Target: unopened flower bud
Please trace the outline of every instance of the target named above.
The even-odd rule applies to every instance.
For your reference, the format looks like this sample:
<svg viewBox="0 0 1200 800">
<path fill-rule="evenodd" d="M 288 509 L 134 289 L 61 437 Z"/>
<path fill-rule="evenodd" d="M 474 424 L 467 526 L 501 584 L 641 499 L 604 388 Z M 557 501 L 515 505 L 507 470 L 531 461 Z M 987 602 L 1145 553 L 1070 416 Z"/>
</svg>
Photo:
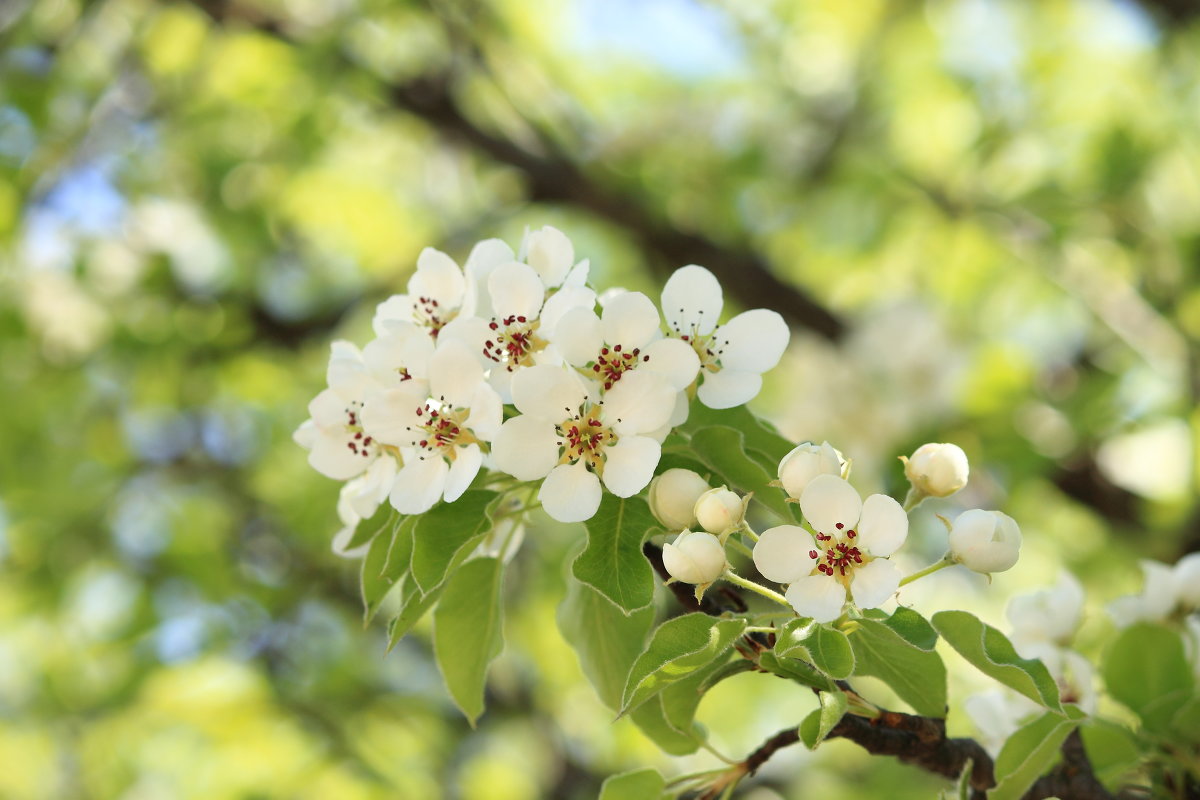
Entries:
<svg viewBox="0 0 1200 800">
<path fill-rule="evenodd" d="M 715 581 L 726 571 L 727 563 L 724 548 L 715 536 L 708 533 L 683 530 L 673 543 L 665 544 L 663 548 L 663 564 L 674 579 L 688 584 L 706 585 Z"/>
<path fill-rule="evenodd" d="M 821 474 L 829 474 L 845 478 L 848 471 L 848 464 L 839 451 L 834 448 L 827 442 L 817 445 L 813 443 L 805 442 L 792 449 L 780 462 L 778 468 L 778 478 L 788 495 L 794 499 L 798 499 L 805 488 L 812 479 Z"/>
<path fill-rule="evenodd" d="M 982 573 L 1002 572 L 1009 569 L 1017 562 L 1022 538 L 1018 525 L 1012 518 L 998 511 L 974 509 L 963 513 L 953 522 L 949 535 L 949 547 L 951 557 L 971 570 Z"/>
<path fill-rule="evenodd" d="M 695 518 L 703 529 L 712 534 L 724 536 L 740 528 L 744 522 L 745 502 L 738 494 L 724 487 L 707 490 L 697 500 L 694 507 Z"/>
<path fill-rule="evenodd" d="M 902 459 L 905 464 L 905 473 L 915 490 L 927 496 L 944 497 L 951 495 L 960 490 L 967 483 L 969 472 L 968 460 L 963 450 L 956 445 L 948 443 L 927 443 L 918 448 L 909 459 Z"/>
<path fill-rule="evenodd" d="M 652 513 L 665 528 L 672 531 L 685 529 L 692 526 L 696 521 L 694 510 L 695 505 L 700 496 L 710 488 L 706 481 L 692 470 L 672 467 L 653 479 L 649 486 L 649 503 Z"/>
</svg>

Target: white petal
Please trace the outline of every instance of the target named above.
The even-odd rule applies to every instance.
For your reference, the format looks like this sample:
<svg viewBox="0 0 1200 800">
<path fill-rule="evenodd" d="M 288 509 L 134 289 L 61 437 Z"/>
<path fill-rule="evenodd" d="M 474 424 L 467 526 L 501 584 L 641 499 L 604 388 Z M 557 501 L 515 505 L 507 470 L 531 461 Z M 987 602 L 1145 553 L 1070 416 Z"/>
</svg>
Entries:
<svg viewBox="0 0 1200 800">
<path fill-rule="evenodd" d="M 488 290 L 491 297 L 495 315 L 499 317 L 525 317 L 530 320 L 537 318 L 545 298 L 545 288 L 537 273 L 528 265 L 512 262 L 496 268 L 488 278 Z"/>
<path fill-rule="evenodd" d="M 377 336 L 384 336 L 391 332 L 394 324 L 412 324 L 414 320 L 413 305 L 410 296 L 397 294 L 378 304 L 372 322 L 372 328 Z"/>
<path fill-rule="evenodd" d="M 639 368 L 663 374 L 674 389 L 681 391 L 687 388 L 695 379 L 700 366 L 700 361 L 693 348 L 686 343 L 676 338 L 663 338 L 648 344 L 642 351 L 643 360 Z"/>
<path fill-rule="evenodd" d="M 368 455 L 364 457 L 361 450 L 354 452 L 347 446 L 350 441 L 350 434 L 319 430 L 308 458 L 310 465 L 320 473 L 335 480 L 347 480 L 356 476 L 369 467 L 376 451 L 368 451 Z"/>
<path fill-rule="evenodd" d="M 556 330 L 564 315 L 575 308 L 583 308 L 591 311 L 595 305 L 596 294 L 591 288 L 570 286 L 559 289 L 546 301 L 541 311 L 540 317 L 542 329 L 548 332 Z"/>
<path fill-rule="evenodd" d="M 429 362 L 429 375 L 431 395 L 436 399 L 443 401 L 453 408 L 463 408 L 469 405 L 478 387 L 484 383 L 484 371 L 479 361 L 466 344 L 452 339 L 439 345 Z"/>
<path fill-rule="evenodd" d="M 357 528 L 357 521 L 352 525 L 347 525 L 337 531 L 334 536 L 331 543 L 331 550 L 337 556 L 348 559 L 358 559 L 366 555 L 370 547 L 370 541 L 354 548 L 349 548 L 348 545 Z"/>
<path fill-rule="evenodd" d="M 295 442 L 306 450 L 311 450 L 315 441 L 317 433 L 316 425 L 312 419 L 307 419 L 295 430 L 292 437 Z"/>
<path fill-rule="evenodd" d="M 617 497 L 629 497 L 640 491 L 650 482 L 661 455 L 660 443 L 651 438 L 643 436 L 621 437 L 616 444 L 605 448 L 604 453 L 605 461 L 603 475 L 604 485 Z"/>
<path fill-rule="evenodd" d="M 509 245 L 501 239 L 493 238 L 480 241 L 474 245 L 464 265 L 464 271 L 483 277 L 496 267 L 502 264 L 511 262 L 515 260 L 515 255 Z"/>
<path fill-rule="evenodd" d="M 857 568 L 851 581 L 851 593 L 855 603 L 860 609 L 877 608 L 893 596 L 898 589 L 901 576 L 900 570 L 891 562 L 883 558 L 877 558 L 867 564 Z"/>
<path fill-rule="evenodd" d="M 587 398 L 587 391 L 581 379 L 571 370 L 549 365 L 537 365 L 516 371 L 513 375 L 511 389 L 514 404 L 522 413 L 552 421 L 556 423 L 576 414 Z"/>
<path fill-rule="evenodd" d="M 603 344 L 603 337 L 601 331 L 601 321 L 590 308 L 574 308 L 563 315 L 553 332 L 553 341 L 569 364 L 580 367 L 596 359 Z"/>
<path fill-rule="evenodd" d="M 676 393 L 663 375 L 653 372 L 634 370 L 623 374 L 613 387 L 605 393 L 602 418 L 619 436 L 634 435 L 650 432 L 664 425 L 670 417 L 675 407 Z"/>
<path fill-rule="evenodd" d="M 503 404 L 497 392 L 489 384 L 483 383 L 478 386 L 470 404 L 470 413 L 467 419 L 467 425 L 475 436 L 485 442 L 490 442 L 496 435 L 503 421 Z"/>
<path fill-rule="evenodd" d="M 449 467 L 440 454 L 423 458 L 410 459 L 399 472 L 389 497 L 391 505 L 402 514 L 419 514 L 429 510 L 441 497 L 445 489 Z"/>
<path fill-rule="evenodd" d="M 454 502 L 465 492 L 478 473 L 482 462 L 482 455 L 479 446 L 475 444 L 456 448 L 456 457 L 449 469 L 445 483 L 444 496 L 446 502 Z"/>
<path fill-rule="evenodd" d="M 371 518 L 382 502 L 386 500 L 394 483 L 397 472 L 397 463 L 392 456 L 384 456 L 374 460 L 364 474 L 345 485 L 339 496 L 339 513 L 341 509 L 341 502 L 344 498 L 354 515 L 361 519 Z"/>
<path fill-rule="evenodd" d="M 408 282 L 408 295 L 419 303 L 421 297 L 437 302 L 439 309 L 455 309 L 461 305 L 465 288 L 465 280 L 461 270 L 453 259 L 443 252 L 427 247 L 422 250 L 417 261 L 417 269 Z"/>
<path fill-rule="evenodd" d="M 816 550 L 815 543 L 811 535 L 801 527 L 794 525 L 783 525 L 764 530 L 754 547 L 753 558 L 756 568 L 766 578 L 777 583 L 787 584 L 798 581 L 812 573 L 817 562 L 808 554 Z"/>
<path fill-rule="evenodd" d="M 427 363 L 434 350 L 433 339 L 422 329 L 408 323 L 394 323 L 389 334 L 372 340 L 363 348 L 363 360 L 368 370 L 378 379 L 387 381 L 387 385 L 400 381 L 399 370 L 403 370 L 413 377 L 425 377 L 427 373 Z"/>
<path fill-rule="evenodd" d="M 604 341 L 610 345 L 622 345 L 625 349 L 640 348 L 652 341 L 655 336 L 660 333 L 660 320 L 658 312 L 652 301 L 644 293 L 631 291 L 622 294 L 613 299 L 604 307 L 601 320 Z"/>
<path fill-rule="evenodd" d="M 343 341 L 333 342 L 333 351 L 327 369 L 327 382 L 329 387 L 347 400 L 359 399 L 373 386 L 373 381 L 363 360 L 362 354 L 355 345 Z"/>
<path fill-rule="evenodd" d="M 348 423 L 350 406 L 344 398 L 332 389 L 325 389 L 316 395 L 310 402 L 307 408 L 309 414 L 315 425 L 319 428 L 344 425 Z"/>
<path fill-rule="evenodd" d="M 758 373 L 762 373 L 776 366 L 787 346 L 790 338 L 790 331 L 785 321 L 776 311 L 757 309 L 740 313 L 723 326 L 714 337 L 715 350 L 719 353 L 721 365 L 725 368 Z"/>
<path fill-rule="evenodd" d="M 571 465 L 559 465 L 552 470 L 543 482 L 538 497 L 548 515 L 561 522 L 575 522 L 584 521 L 591 518 L 598 508 L 602 494 L 600 481 L 595 474 L 587 470 L 582 461 Z"/>
<path fill-rule="evenodd" d="M 823 474 L 812 479 L 801 494 L 800 505 L 805 519 L 814 530 L 820 533 L 833 534 L 840 530 L 847 531 L 854 528 L 859 519 L 862 509 L 862 502 L 860 497 L 850 484 L 838 476 Z"/>
<path fill-rule="evenodd" d="M 508 420 L 502 425 L 493 442 L 491 453 L 497 468 L 522 481 L 536 480 L 548 474 L 559 461 L 559 437 L 554 424 L 534 417 L 523 415 Z"/>
<path fill-rule="evenodd" d="M 818 574 L 805 577 L 790 585 L 786 593 L 786 598 L 799 615 L 811 618 L 815 621 L 821 623 L 834 621 L 841 615 L 846 598 L 845 588 L 836 580 L 822 574 Z"/>
<path fill-rule="evenodd" d="M 428 391 L 424 381 L 405 381 L 394 388 L 374 393 L 369 397 L 360 412 L 364 431 L 381 442 L 397 446 L 408 446 L 421 438 L 425 417 L 416 413 L 418 409 L 423 410 L 428 398 Z"/>
<path fill-rule="evenodd" d="M 707 407 L 715 409 L 725 409 L 744 404 L 755 397 L 761 389 L 762 379 L 759 373 L 728 369 L 722 369 L 716 373 L 704 371 L 698 391 L 699 398 Z"/>
<path fill-rule="evenodd" d="M 859 522 L 856 529 L 858 536 L 858 545 L 867 554 L 877 557 L 888 557 L 899 549 L 906 539 L 909 525 L 908 516 L 899 503 L 891 497 L 880 494 L 873 494 L 864 501 Z"/>
<path fill-rule="evenodd" d="M 718 280 L 706 269 L 696 265 L 688 265 L 675 271 L 665 284 L 661 297 L 664 316 L 672 330 L 683 335 L 690 335 L 694 332 L 705 336 L 716 327 L 723 305 L 722 291 Z"/>
<path fill-rule="evenodd" d="M 556 287 L 562 284 L 574 261 L 574 253 L 573 246 L 568 237 L 556 228 L 545 226 L 540 230 L 529 233 L 525 239 L 526 262 L 535 269 L 547 287 Z"/>
<path fill-rule="evenodd" d="M 485 354 L 485 343 L 493 334 L 487 321 L 476 317 L 460 315 L 445 325 L 441 330 L 438 336 L 438 343 L 444 343 L 450 341 L 462 342 L 478 359 L 485 369 L 494 366 L 494 362 L 487 358 Z"/>
<path fill-rule="evenodd" d="M 589 275 L 590 265 L 589 259 L 583 259 L 570 270 L 563 283 L 563 287 L 572 286 L 585 286 Z"/>
</svg>

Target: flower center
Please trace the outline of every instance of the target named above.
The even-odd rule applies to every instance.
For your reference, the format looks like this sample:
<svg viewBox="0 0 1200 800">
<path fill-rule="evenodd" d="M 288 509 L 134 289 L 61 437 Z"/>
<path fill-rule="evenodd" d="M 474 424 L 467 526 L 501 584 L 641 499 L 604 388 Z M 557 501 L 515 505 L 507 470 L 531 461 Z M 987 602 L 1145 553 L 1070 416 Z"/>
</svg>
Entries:
<svg viewBox="0 0 1200 800">
<path fill-rule="evenodd" d="M 816 549 L 809 551 L 809 557 L 817 561 L 816 570 L 845 583 L 856 567 L 862 565 L 867 557 L 852 542 L 858 536 L 854 529 L 845 530 L 843 523 L 837 523 L 836 527 L 839 533 L 835 535 L 816 533 L 816 541 L 826 548 L 823 552 Z"/>
<path fill-rule="evenodd" d="M 365 434 L 359 416 L 362 403 L 354 400 L 343 412 L 348 416 L 345 424 L 347 436 L 351 436 L 347 442 L 347 447 L 355 454 L 369 459 L 378 453 L 379 446 L 372 437 Z"/>
<path fill-rule="evenodd" d="M 469 409 L 450 409 L 434 401 L 429 401 L 416 409 L 416 415 L 423 420 L 422 425 L 415 429 L 413 434 L 414 446 L 443 455 L 453 460 L 457 454 L 455 446 L 463 446 L 479 442 L 466 427 L 466 420 L 469 415 Z"/>
<path fill-rule="evenodd" d="M 436 340 L 441 329 L 458 314 L 456 309 L 447 310 L 441 307 L 436 299 L 427 297 L 418 297 L 413 308 L 414 316 L 420 324 L 428 328 L 431 336 Z"/>
<path fill-rule="evenodd" d="M 616 440 L 616 435 L 603 425 L 599 417 L 600 408 L 593 407 L 585 414 L 580 414 L 570 418 L 557 426 L 557 433 L 561 437 L 558 443 L 564 450 L 559 463 L 573 463 L 581 459 L 596 472 L 602 472 L 604 461 L 604 448 L 610 443 Z"/>
<path fill-rule="evenodd" d="M 640 363 L 649 361 L 650 355 L 641 356 L 639 347 L 622 353 L 622 345 L 618 344 L 610 348 L 604 347 L 596 357 L 592 369 L 594 374 L 603 384 L 604 390 L 611 389 L 614 383 L 627 371 L 634 368 Z"/>
<path fill-rule="evenodd" d="M 720 358 L 728 341 L 723 339 L 718 336 L 721 326 L 717 325 L 710 333 L 701 335 L 697 332 L 699 321 L 690 325 L 674 323 L 670 334 L 689 344 L 697 354 L 701 364 L 701 369 L 711 372 L 720 371 Z M 681 308 L 680 315 L 686 314 L 685 309 Z M 702 316 L 703 311 L 696 311 L 697 316 Z"/>
<path fill-rule="evenodd" d="M 493 318 L 488 327 L 494 332 L 493 337 L 484 342 L 483 354 L 494 362 L 504 364 L 509 372 L 520 366 L 532 366 L 534 353 L 544 348 L 546 342 L 536 335 L 538 320 L 529 321 L 525 316 L 512 315 L 502 319 Z"/>
</svg>

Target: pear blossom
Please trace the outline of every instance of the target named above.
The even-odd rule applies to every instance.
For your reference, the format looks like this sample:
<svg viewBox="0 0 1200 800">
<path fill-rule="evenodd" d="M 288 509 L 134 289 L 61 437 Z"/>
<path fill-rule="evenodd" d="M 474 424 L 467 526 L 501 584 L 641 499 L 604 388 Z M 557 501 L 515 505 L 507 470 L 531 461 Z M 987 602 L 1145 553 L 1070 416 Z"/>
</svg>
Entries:
<svg viewBox="0 0 1200 800">
<path fill-rule="evenodd" d="M 971 509 L 959 515 L 954 522 L 949 533 L 949 548 L 951 558 L 976 572 L 987 573 L 1001 572 L 1009 569 L 1017 562 L 1022 538 L 1018 525 L 1012 518 L 998 511 Z"/>
<path fill-rule="evenodd" d="M 997 757 L 1004 744 L 1031 716 L 1041 711 L 1040 707 L 1031 700 L 1011 690 L 995 688 L 969 696 L 964 702 L 964 709 L 980 734 L 979 741 L 984 748 L 993 758 Z"/>
<path fill-rule="evenodd" d="M 1046 643 L 1062 647 L 1068 645 L 1082 622 L 1084 601 L 1084 589 L 1075 576 L 1063 571 L 1056 586 L 1012 597 L 1006 609 L 1006 616 L 1012 628 L 1011 639 L 1019 651 L 1026 644 Z"/>
<path fill-rule="evenodd" d="M 696 523 L 695 506 L 700 496 L 709 490 L 709 485 L 701 476 L 692 470 L 681 468 L 672 468 L 655 477 L 650 483 L 648 497 L 651 512 L 666 529 L 672 531 L 688 528 Z"/>
<path fill-rule="evenodd" d="M 363 409 L 363 425 L 376 440 L 401 449 L 405 454 L 405 463 L 398 473 L 390 494 L 391 504 L 402 514 L 424 513 L 440 499 L 452 502 L 462 495 L 476 476 L 482 464 L 483 453 L 481 445 L 491 441 L 500 427 L 503 412 L 501 399 L 485 381 L 483 369 L 475 355 L 461 342 L 450 340 L 440 344 L 428 361 L 429 382 L 413 380 L 372 394 Z"/>
<path fill-rule="evenodd" d="M 355 548 L 347 548 L 360 522 L 373 516 L 379 507 L 388 497 L 393 486 L 397 472 L 397 461 L 388 454 L 374 461 L 363 474 L 345 483 L 339 493 L 337 512 L 342 526 L 333 537 L 332 549 L 335 554 L 347 558 L 358 558 L 364 555 L 369 547 L 369 542 Z"/>
<path fill-rule="evenodd" d="M 848 478 L 849 464 L 840 452 L 834 448 L 826 441 L 819 445 L 808 442 L 801 443 L 781 459 L 777 473 L 781 485 L 791 498 L 798 499 L 809 482 L 819 474 L 828 474 Z"/>
<path fill-rule="evenodd" d="M 661 377 L 653 373 L 632 372 L 599 397 L 592 395 L 580 375 L 564 367 L 537 365 L 517 372 L 512 381 L 512 399 L 521 415 L 505 421 L 495 439 L 492 452 L 497 468 L 523 481 L 543 480 L 538 496 L 548 514 L 561 522 L 588 520 L 599 507 L 602 484 L 615 495 L 628 498 L 649 484 L 662 451 L 659 442 L 644 434 L 661 426 L 671 413 L 674 393 Z"/>
<path fill-rule="evenodd" d="M 736 493 L 723 486 L 707 491 L 698 498 L 694 511 L 698 522 L 705 531 L 721 537 L 726 537 L 741 527 L 744 523 L 748 498 L 744 499 Z"/>
<path fill-rule="evenodd" d="M 969 465 L 966 455 L 962 449 L 956 445 L 948 443 L 928 443 L 919 447 L 910 458 L 900 457 L 905 465 L 906 476 L 916 491 L 926 496 L 945 497 L 955 493 L 966 485 L 969 475 Z"/>
<path fill-rule="evenodd" d="M 696 394 L 707 407 L 721 409 L 741 405 L 756 396 L 762 385 L 762 373 L 776 365 L 786 349 L 790 336 L 789 328 L 778 313 L 764 309 L 750 310 L 737 315 L 721 327 L 718 322 L 723 306 L 723 293 L 719 283 L 709 270 L 697 265 L 688 265 L 677 270 L 667 281 L 661 295 L 663 312 L 669 326 L 669 335 L 690 345 L 698 356 L 701 366 L 701 381 Z"/>
<path fill-rule="evenodd" d="M 813 534 L 796 525 L 781 525 L 763 532 L 753 551 L 754 564 L 765 578 L 783 584 L 790 584 L 785 596 L 796 612 L 820 622 L 831 622 L 840 616 L 848 596 L 861 608 L 875 608 L 887 601 L 898 589 L 901 576 L 899 569 L 888 559 L 905 541 L 908 531 L 908 517 L 898 502 L 886 495 L 874 494 L 864 500 L 841 476 L 822 474 L 812 479 L 801 494 L 800 503 L 806 523 L 814 530 Z"/>
<path fill-rule="evenodd" d="M 404 346 L 382 347 L 373 353 L 374 370 L 367 364 L 363 352 L 350 342 L 338 340 L 333 342 L 327 373 L 328 387 L 317 395 L 308 406 L 310 418 L 298 428 L 293 437 L 297 443 L 309 450 L 309 463 L 319 472 L 335 480 L 349 480 L 367 470 L 382 451 L 380 441 L 364 428 L 361 415 L 366 397 L 386 387 L 399 385 L 408 381 L 421 385 L 404 367 L 387 368 L 393 364 L 399 364 L 395 357 L 409 352 Z M 419 373 L 424 367 L 413 366 Z"/>
<path fill-rule="evenodd" d="M 663 564 L 674 581 L 705 586 L 717 580 L 726 570 L 727 562 L 724 547 L 716 536 L 709 533 L 684 530 L 676 538 L 673 543 L 668 543 L 663 546 Z"/>
<path fill-rule="evenodd" d="M 566 286 L 582 286 L 588 276 L 588 260 L 581 261 L 578 265 L 574 265 L 574 248 L 569 238 L 560 230 L 551 226 L 544 226 L 539 230 L 527 231 L 522 241 L 518 260 L 522 261 L 534 268 L 548 290 Z"/>
<path fill-rule="evenodd" d="M 1174 567 L 1151 560 L 1142 560 L 1141 567 L 1144 577 L 1144 586 L 1141 594 L 1119 597 L 1108 605 L 1109 613 L 1120 628 L 1144 621 L 1164 621 L 1180 611 L 1188 612 L 1200 609 L 1200 553 L 1192 553 L 1182 558 Z"/>
<path fill-rule="evenodd" d="M 693 382 L 700 367 L 699 359 L 693 349 L 680 339 L 662 338 L 659 312 L 650 299 L 640 292 L 623 292 L 607 301 L 598 317 L 589 305 L 573 308 L 562 316 L 554 330 L 552 340 L 569 364 L 581 369 L 606 389 L 610 389 L 630 369 L 641 369 L 659 372 L 678 393 L 684 390 Z"/>
</svg>

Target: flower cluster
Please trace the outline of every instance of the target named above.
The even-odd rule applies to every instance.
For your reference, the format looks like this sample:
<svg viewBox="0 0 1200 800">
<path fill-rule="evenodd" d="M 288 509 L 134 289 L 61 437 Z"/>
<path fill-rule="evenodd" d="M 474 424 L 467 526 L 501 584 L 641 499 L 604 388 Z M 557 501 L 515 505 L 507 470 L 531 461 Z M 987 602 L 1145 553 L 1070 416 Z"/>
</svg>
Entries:
<svg viewBox="0 0 1200 800">
<path fill-rule="evenodd" d="M 761 387 L 761 373 L 777 364 L 789 341 L 789 330 L 778 313 L 762 309 L 743 312 L 720 326 L 723 292 L 712 273 L 694 264 L 676 271 L 662 291 L 663 312 L 642 292 L 610 290 L 601 297 L 588 285 L 589 261 L 576 262 L 573 244 L 561 231 L 548 227 L 527 233 L 517 253 L 495 238 L 477 243 L 463 265 L 431 247 L 421 253 L 405 292 L 379 304 L 373 322 L 375 338 L 361 349 L 344 340 L 333 343 L 325 388 L 309 405 L 310 416 L 293 437 L 309 451 L 309 463 L 323 475 L 345 482 L 339 504 L 341 543 L 386 500 L 402 514 L 418 514 L 460 497 L 484 470 L 497 470 L 521 481 L 541 481 L 538 499 L 551 517 L 566 522 L 587 520 L 597 511 L 603 490 L 624 498 L 644 490 L 658 466 L 663 438 L 686 419 L 691 395 L 712 408 L 728 408 L 751 400 Z"/>
</svg>

